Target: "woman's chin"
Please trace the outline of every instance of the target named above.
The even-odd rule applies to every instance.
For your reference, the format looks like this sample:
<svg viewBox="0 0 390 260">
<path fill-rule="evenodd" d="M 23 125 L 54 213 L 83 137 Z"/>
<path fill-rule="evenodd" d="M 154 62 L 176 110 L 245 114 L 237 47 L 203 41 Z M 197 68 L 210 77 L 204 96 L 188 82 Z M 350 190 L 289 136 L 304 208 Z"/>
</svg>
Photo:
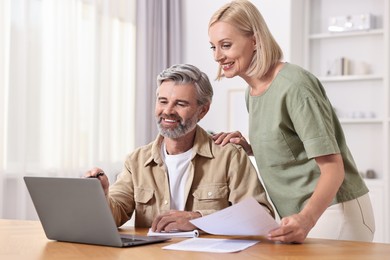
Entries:
<svg viewBox="0 0 390 260">
<path fill-rule="evenodd" d="M 225 78 L 232 78 L 236 76 L 236 74 L 234 73 L 227 73 L 225 72 L 224 74 Z"/>
</svg>

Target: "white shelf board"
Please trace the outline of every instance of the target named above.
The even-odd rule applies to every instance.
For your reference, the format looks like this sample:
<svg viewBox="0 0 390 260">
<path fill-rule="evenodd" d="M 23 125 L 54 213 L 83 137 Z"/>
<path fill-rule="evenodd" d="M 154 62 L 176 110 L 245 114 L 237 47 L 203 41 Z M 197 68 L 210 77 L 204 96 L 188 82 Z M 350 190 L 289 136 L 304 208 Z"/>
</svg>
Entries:
<svg viewBox="0 0 390 260">
<path fill-rule="evenodd" d="M 383 123 L 383 120 L 376 118 L 340 118 L 340 123 L 345 124 L 379 124 Z"/>
<path fill-rule="evenodd" d="M 354 37 L 370 36 L 379 35 L 383 35 L 384 33 L 383 29 L 372 29 L 374 30 L 362 31 L 356 31 L 340 32 L 336 32 L 332 33 L 330 32 L 314 34 L 309 35 L 308 39 L 313 40 L 328 39 L 335 38 Z"/>
<path fill-rule="evenodd" d="M 352 75 L 334 76 L 327 76 L 319 77 L 319 80 L 322 82 L 333 82 L 352 81 L 360 81 L 379 80 L 383 80 L 383 76 L 374 74 L 370 74 L 366 75 Z"/>
</svg>

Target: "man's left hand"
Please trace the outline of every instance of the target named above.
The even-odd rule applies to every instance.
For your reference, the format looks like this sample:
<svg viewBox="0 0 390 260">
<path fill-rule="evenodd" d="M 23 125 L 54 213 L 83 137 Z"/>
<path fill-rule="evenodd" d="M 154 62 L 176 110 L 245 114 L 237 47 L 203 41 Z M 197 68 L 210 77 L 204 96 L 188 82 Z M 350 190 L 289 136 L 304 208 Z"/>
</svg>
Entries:
<svg viewBox="0 0 390 260">
<path fill-rule="evenodd" d="M 162 231 L 166 232 L 179 231 L 187 231 L 194 230 L 196 227 L 188 221 L 193 219 L 201 217 L 201 214 L 198 212 L 187 211 L 183 211 L 171 210 L 171 211 L 158 215 L 154 220 L 151 228 L 153 232 L 160 232 Z"/>
</svg>

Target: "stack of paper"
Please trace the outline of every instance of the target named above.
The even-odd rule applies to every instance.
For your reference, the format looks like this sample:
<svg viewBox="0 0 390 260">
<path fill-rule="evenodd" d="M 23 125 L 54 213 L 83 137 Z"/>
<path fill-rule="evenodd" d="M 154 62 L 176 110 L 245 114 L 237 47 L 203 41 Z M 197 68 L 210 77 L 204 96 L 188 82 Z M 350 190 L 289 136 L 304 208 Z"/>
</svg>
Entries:
<svg viewBox="0 0 390 260">
<path fill-rule="evenodd" d="M 189 221 L 194 225 L 200 229 L 210 234 L 219 235 L 232 235 L 255 236 L 263 236 L 268 234 L 268 232 L 279 227 L 278 223 L 272 217 L 255 199 L 251 197 L 229 207 L 206 216 Z"/>
<path fill-rule="evenodd" d="M 210 234 L 219 235 L 242 236 L 262 236 L 267 235 L 270 231 L 279 227 L 278 223 L 270 215 L 254 198 L 248 198 L 232 206 L 216 212 L 207 216 L 189 221 L 198 228 Z M 259 242 L 258 240 L 230 239 L 197 238 L 199 231 L 193 238 L 163 247 L 163 249 L 207 252 L 226 253 L 241 251 Z M 160 235 L 168 235 L 177 236 L 186 234 L 188 232 L 179 232 L 177 233 L 157 233 Z"/>
<path fill-rule="evenodd" d="M 185 240 L 178 243 L 173 244 L 163 247 L 163 249 L 190 251 L 212 252 L 217 253 L 230 253 L 240 251 L 245 249 L 259 242 L 259 241 L 255 240 L 223 239 L 201 238 L 193 238 L 191 239 Z"/>
</svg>

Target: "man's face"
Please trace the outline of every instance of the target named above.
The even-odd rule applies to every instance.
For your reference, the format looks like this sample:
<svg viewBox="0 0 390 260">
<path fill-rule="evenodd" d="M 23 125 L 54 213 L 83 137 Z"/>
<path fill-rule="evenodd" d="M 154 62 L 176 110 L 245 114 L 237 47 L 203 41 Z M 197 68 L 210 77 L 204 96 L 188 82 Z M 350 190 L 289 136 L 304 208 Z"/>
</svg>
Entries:
<svg viewBox="0 0 390 260">
<path fill-rule="evenodd" d="M 202 113 L 203 107 L 197 104 L 197 95 L 195 87 L 191 84 L 179 85 L 175 85 L 175 82 L 169 80 L 162 83 L 159 88 L 156 102 L 155 113 L 158 127 L 161 135 L 170 138 L 175 139 L 183 136 L 195 129 L 198 121 L 203 117 L 205 113 Z"/>
</svg>

